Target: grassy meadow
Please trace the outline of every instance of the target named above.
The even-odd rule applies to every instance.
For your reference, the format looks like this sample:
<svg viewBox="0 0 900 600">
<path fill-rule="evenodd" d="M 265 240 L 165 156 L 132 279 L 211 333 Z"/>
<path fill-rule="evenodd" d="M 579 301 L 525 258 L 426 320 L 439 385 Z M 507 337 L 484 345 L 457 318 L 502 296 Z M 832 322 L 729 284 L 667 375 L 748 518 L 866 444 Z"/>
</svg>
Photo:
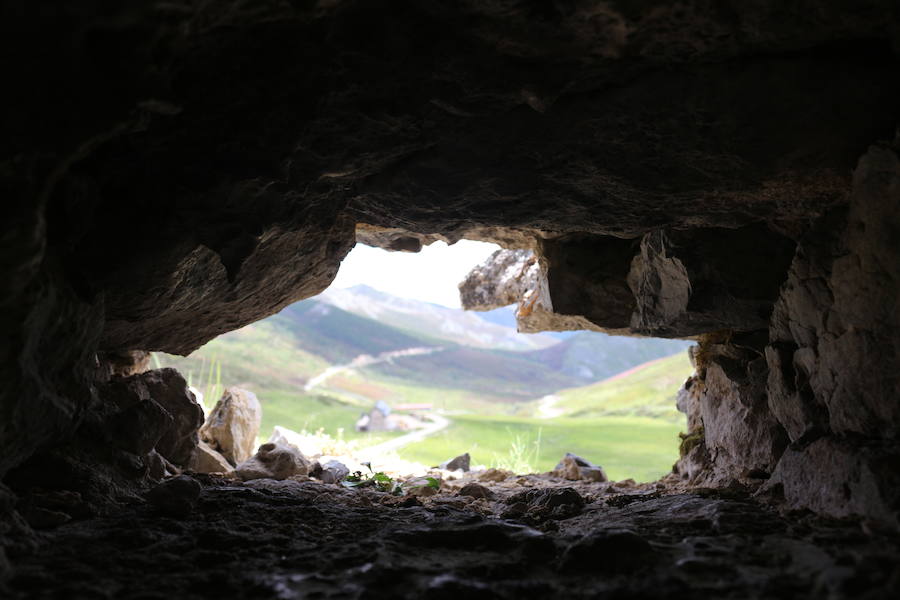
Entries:
<svg viewBox="0 0 900 600">
<path fill-rule="evenodd" d="M 550 471 L 566 452 L 572 452 L 603 466 L 611 479 L 633 478 L 638 481 L 652 481 L 667 473 L 678 457 L 678 434 L 681 429 L 678 425 L 644 417 L 606 417 L 590 419 L 536 419 L 474 415 L 455 415 L 451 426 L 435 435 L 401 450 L 400 457 L 433 465 L 464 452 L 469 452 L 474 464 L 507 468 L 521 473 Z"/>
</svg>

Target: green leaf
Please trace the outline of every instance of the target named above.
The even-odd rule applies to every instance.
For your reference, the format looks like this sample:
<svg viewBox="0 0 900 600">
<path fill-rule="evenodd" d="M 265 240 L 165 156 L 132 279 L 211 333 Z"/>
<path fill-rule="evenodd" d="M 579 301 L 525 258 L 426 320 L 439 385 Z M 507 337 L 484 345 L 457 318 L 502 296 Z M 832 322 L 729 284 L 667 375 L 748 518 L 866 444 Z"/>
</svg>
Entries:
<svg viewBox="0 0 900 600">
<path fill-rule="evenodd" d="M 440 488 L 441 483 L 439 479 L 432 477 L 426 477 L 427 482 L 427 487 L 439 490 Z"/>
<path fill-rule="evenodd" d="M 389 483 L 393 480 L 383 472 L 379 472 L 372 475 L 372 479 L 380 483 Z"/>
</svg>

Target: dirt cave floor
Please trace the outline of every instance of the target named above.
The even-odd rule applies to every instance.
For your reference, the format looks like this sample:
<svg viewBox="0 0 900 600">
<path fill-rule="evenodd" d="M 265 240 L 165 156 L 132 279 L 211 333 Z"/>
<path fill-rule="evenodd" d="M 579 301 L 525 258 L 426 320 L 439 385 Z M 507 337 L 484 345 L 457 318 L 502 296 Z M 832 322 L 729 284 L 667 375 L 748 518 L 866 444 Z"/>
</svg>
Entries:
<svg viewBox="0 0 900 600">
<path fill-rule="evenodd" d="M 478 498 L 460 495 L 458 487 L 427 498 L 402 497 L 310 481 L 258 480 L 244 483 L 200 475 L 202 490 L 186 515 L 164 516 L 150 503 L 135 503 L 106 516 L 73 521 L 41 534 L 41 548 L 30 556 L 17 557 L 8 592 L 11 598 L 127 598 L 131 599 L 238 598 L 679 598 L 888 598 L 900 591 L 900 546 L 896 537 L 859 522 L 826 520 L 806 515 L 782 516 L 740 492 L 669 493 L 660 486 L 630 486 L 567 481 L 538 476 L 512 478 L 505 483 L 483 482 L 474 488 Z"/>
</svg>

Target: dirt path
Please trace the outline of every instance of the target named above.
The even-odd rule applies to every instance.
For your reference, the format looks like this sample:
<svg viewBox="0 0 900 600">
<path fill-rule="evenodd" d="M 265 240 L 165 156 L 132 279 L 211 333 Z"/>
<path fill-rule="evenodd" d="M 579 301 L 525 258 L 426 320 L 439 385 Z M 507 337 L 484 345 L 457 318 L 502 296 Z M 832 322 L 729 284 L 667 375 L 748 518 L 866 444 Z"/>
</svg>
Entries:
<svg viewBox="0 0 900 600">
<path fill-rule="evenodd" d="M 385 442 L 359 450 L 359 454 L 367 460 L 391 452 L 395 452 L 412 443 L 421 441 L 431 436 L 448 427 L 453 421 L 441 415 L 432 413 L 424 416 L 431 422 L 426 426 Z"/>
<path fill-rule="evenodd" d="M 337 374 L 343 372 L 361 368 L 384 362 L 388 362 L 396 358 L 431 354 L 436 352 L 443 351 L 444 347 L 413 347 L 394 351 L 384 352 L 374 356 L 366 354 L 359 355 L 350 362 L 342 365 L 336 365 L 329 367 L 319 374 L 308 380 L 304 387 L 304 391 L 308 392 L 317 387 L 325 383 L 328 379 Z"/>
</svg>

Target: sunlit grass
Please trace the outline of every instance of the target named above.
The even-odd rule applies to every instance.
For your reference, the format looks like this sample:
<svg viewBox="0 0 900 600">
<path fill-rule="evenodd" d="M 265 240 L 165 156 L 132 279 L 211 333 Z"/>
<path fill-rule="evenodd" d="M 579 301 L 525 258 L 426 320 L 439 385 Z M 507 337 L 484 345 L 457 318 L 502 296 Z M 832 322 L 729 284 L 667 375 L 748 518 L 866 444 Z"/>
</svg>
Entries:
<svg viewBox="0 0 900 600">
<path fill-rule="evenodd" d="M 473 463 L 499 467 L 522 440 L 536 440 L 540 433 L 540 446 L 531 466 L 540 472 L 551 470 L 566 452 L 572 452 L 603 466 L 611 479 L 632 478 L 639 481 L 652 481 L 667 473 L 678 457 L 678 434 L 684 425 L 643 417 L 608 417 L 585 419 L 558 418 L 549 420 L 471 415 L 455 415 L 451 426 L 432 437 L 401 450 L 400 456 L 405 459 L 434 465 L 465 452 L 471 453 Z"/>
</svg>

